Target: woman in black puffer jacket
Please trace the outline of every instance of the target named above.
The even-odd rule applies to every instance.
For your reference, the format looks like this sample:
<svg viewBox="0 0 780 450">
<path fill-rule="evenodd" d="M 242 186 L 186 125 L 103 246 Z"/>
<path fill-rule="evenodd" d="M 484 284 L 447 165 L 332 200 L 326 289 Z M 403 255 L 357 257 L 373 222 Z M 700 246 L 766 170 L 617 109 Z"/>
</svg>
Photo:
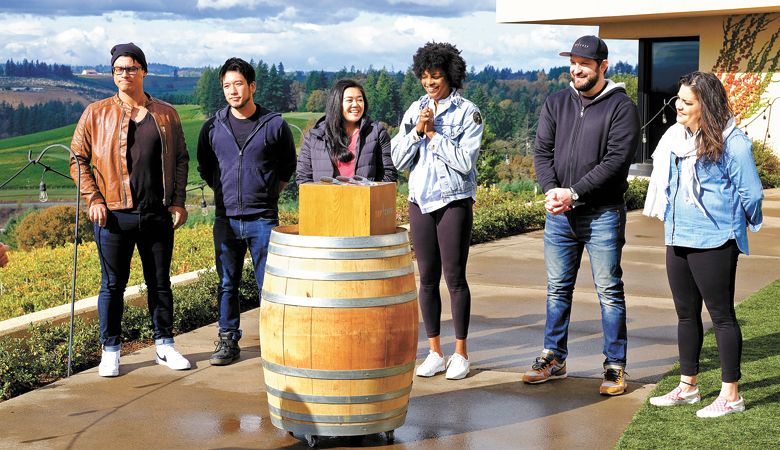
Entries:
<svg viewBox="0 0 780 450">
<path fill-rule="evenodd" d="M 381 123 L 370 120 L 367 116 L 368 106 L 364 90 L 356 81 L 345 79 L 336 82 L 329 93 L 326 105 L 326 114 L 305 134 L 297 164 L 296 180 L 299 185 L 308 182 L 318 181 L 323 177 L 334 177 L 339 175 L 349 177 L 358 175 L 373 181 L 397 181 L 397 172 L 392 162 L 390 147 L 390 137 Z"/>
</svg>

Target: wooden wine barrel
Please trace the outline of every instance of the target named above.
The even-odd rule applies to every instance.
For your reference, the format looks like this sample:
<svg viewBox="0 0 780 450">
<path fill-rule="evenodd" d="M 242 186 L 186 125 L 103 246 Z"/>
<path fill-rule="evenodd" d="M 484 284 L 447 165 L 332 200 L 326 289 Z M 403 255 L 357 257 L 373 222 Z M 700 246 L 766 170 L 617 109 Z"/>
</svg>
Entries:
<svg viewBox="0 0 780 450">
<path fill-rule="evenodd" d="M 359 237 L 298 236 L 296 226 L 274 228 L 271 235 L 262 295 L 260 329 L 264 377 L 271 420 L 279 428 L 296 433 L 329 436 L 363 435 L 394 430 L 404 423 L 410 394 L 418 340 L 418 310 L 415 280 L 407 231 L 400 228 L 393 234 Z"/>
</svg>

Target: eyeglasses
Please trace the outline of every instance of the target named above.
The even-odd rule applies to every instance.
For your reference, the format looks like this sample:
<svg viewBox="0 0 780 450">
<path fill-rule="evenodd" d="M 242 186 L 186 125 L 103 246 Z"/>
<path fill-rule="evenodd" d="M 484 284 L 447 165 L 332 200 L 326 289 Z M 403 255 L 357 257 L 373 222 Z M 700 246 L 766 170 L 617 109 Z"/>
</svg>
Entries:
<svg viewBox="0 0 780 450">
<path fill-rule="evenodd" d="M 116 75 L 120 75 L 124 72 L 126 71 L 128 75 L 132 76 L 136 75 L 141 67 L 137 66 L 130 66 L 124 67 L 118 66 L 114 66 L 113 68 L 112 66 L 113 74 Z"/>
</svg>

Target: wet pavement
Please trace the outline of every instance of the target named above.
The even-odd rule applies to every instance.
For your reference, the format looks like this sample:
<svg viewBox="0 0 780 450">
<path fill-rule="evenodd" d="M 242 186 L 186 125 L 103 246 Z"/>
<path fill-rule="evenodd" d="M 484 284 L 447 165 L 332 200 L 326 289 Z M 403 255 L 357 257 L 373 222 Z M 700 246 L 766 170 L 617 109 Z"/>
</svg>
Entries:
<svg viewBox="0 0 780 450">
<path fill-rule="evenodd" d="M 415 378 L 405 426 L 397 428 L 392 446 L 380 435 L 357 438 L 321 438 L 319 448 L 350 448 L 383 446 L 402 449 L 503 448 L 612 448 L 652 388 L 677 359 L 676 318 L 666 279 L 661 223 L 630 212 L 623 264 L 628 310 L 629 349 L 628 358 L 629 387 L 626 395 L 605 398 L 597 393 L 602 371 L 600 310 L 585 256 L 576 289 L 569 337 L 568 379 L 528 386 L 518 381 L 541 348 L 545 316 L 545 281 L 541 231 L 471 247 L 469 277 L 473 300 L 469 347 L 472 370 L 466 380 L 448 381 L 441 375 L 428 379 Z M 214 324 L 177 337 L 177 348 L 194 363 L 190 371 L 175 372 L 154 363 L 154 348 L 147 348 L 122 357 L 118 378 L 100 378 L 95 368 L 0 404 L 0 448 L 307 448 L 302 436 L 291 436 L 271 425 L 262 377 L 257 309 L 242 314 L 242 357 L 237 363 L 221 368 L 207 364 L 217 332 Z M 736 298 L 743 299 L 780 276 L 780 190 L 768 191 L 764 206 L 765 224 L 759 234 L 750 234 L 751 256 L 739 259 Z M 442 343 L 446 354 L 454 350 L 454 335 L 443 285 L 444 307 Z M 428 354 L 423 331 L 418 348 L 418 363 Z"/>
</svg>

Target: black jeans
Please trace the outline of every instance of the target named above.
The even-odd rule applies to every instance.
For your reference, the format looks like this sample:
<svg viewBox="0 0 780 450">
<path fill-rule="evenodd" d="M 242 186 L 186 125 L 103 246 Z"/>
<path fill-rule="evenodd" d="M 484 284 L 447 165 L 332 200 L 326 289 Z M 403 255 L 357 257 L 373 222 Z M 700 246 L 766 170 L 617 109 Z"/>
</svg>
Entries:
<svg viewBox="0 0 780 450">
<path fill-rule="evenodd" d="M 170 283 L 170 270 L 174 239 L 171 214 L 166 211 L 147 213 L 135 213 L 115 211 L 109 211 L 104 228 L 94 224 L 94 230 L 101 266 L 102 281 L 98 299 L 98 310 L 100 325 L 100 341 L 106 350 L 117 351 L 121 343 L 121 322 L 124 306 L 124 293 L 129 279 L 131 258 L 136 245 L 140 256 L 148 298 L 148 308 L 151 316 L 156 344 L 172 343 L 173 299 Z"/>
<path fill-rule="evenodd" d="M 671 246 L 667 246 L 666 261 L 668 277 L 678 318 L 678 341 L 681 375 L 694 376 L 699 373 L 699 361 L 703 340 L 703 325 L 701 317 L 702 303 L 705 303 L 713 323 L 721 365 L 721 377 L 723 382 L 738 382 L 741 376 L 742 333 L 736 318 L 734 307 L 735 278 L 739 250 L 734 239 L 719 247 L 711 249 L 699 249 Z"/>
<path fill-rule="evenodd" d="M 422 214 L 418 205 L 410 202 L 409 209 L 411 233 L 420 276 L 419 300 L 427 335 L 430 339 L 440 335 L 441 301 L 439 286 L 443 270 L 450 297 L 456 339 L 466 339 L 468 332 L 471 298 L 470 291 L 466 278 L 466 270 L 473 220 L 472 198 L 468 198 L 450 203 L 440 209 L 427 214 Z"/>
</svg>

